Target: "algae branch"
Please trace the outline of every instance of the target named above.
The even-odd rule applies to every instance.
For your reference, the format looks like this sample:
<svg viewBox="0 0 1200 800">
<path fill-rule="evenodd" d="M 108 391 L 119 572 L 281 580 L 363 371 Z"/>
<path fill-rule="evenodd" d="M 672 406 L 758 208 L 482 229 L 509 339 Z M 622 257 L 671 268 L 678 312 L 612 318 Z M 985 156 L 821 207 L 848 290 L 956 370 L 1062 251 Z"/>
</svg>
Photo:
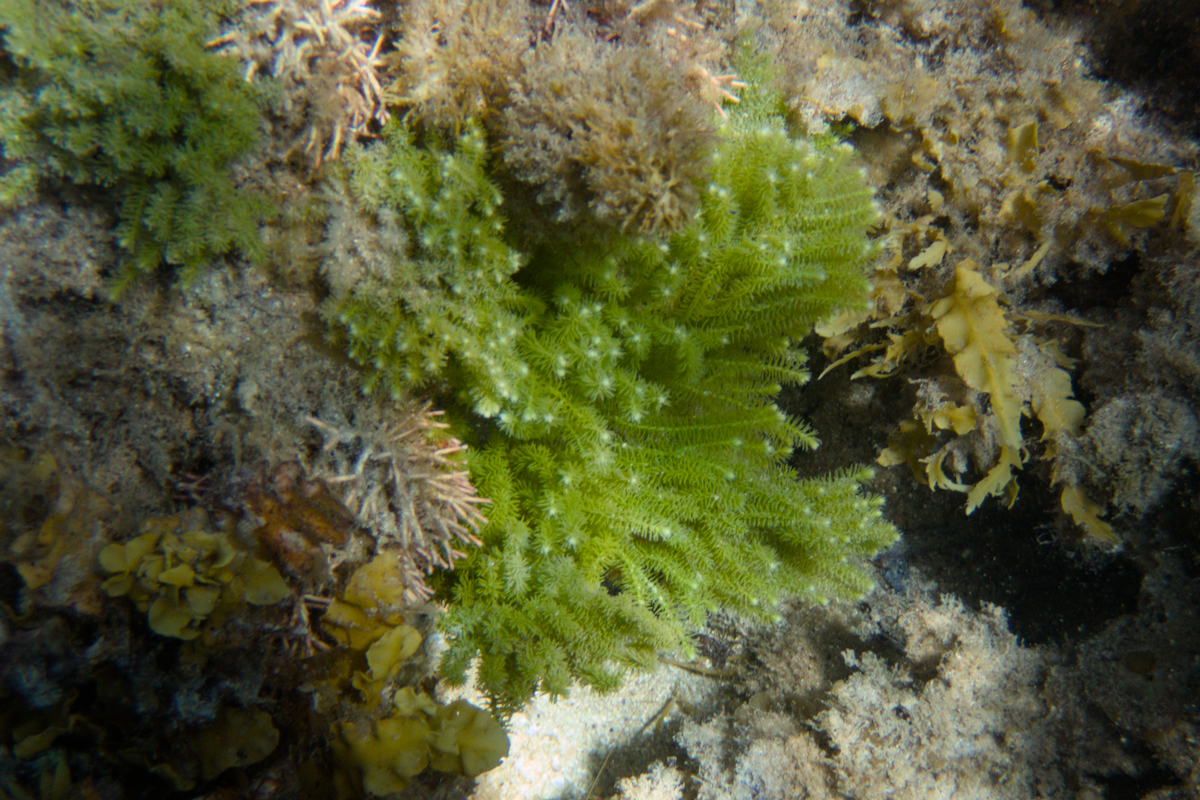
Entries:
<svg viewBox="0 0 1200 800">
<path fill-rule="evenodd" d="M 11 798 L 269 797 L 680 798 L 1180 798 L 1200 796 L 1196 533 L 1200 389 L 1198 29 L 1189 3 L 980 0 L 789 0 L 769 3 L 476 0 L 176 0 L 154 4 L 0 1 L 0 202 L 0 792 Z"/>
</svg>

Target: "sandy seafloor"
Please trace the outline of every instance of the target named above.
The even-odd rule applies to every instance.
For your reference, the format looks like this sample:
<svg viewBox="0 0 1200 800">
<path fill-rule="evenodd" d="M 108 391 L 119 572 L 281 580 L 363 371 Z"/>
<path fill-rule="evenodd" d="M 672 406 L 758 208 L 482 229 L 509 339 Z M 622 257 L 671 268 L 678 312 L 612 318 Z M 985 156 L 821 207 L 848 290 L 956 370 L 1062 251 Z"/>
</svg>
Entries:
<svg viewBox="0 0 1200 800">
<path fill-rule="evenodd" d="M 420 781 L 405 796 L 546 800 L 590 797 L 797 800 L 804 798 L 1200 798 L 1200 598 L 1197 515 L 1200 510 L 1200 268 L 1195 212 L 1175 230 L 1141 229 L 1124 245 L 1084 229 L 1053 269 L 1011 290 L 1014 309 L 1071 315 L 1086 321 L 1068 336 L 1075 392 L 1090 413 L 1077 460 L 1095 497 L 1104 501 L 1120 543 L 1103 545 L 1080 537 L 1057 503 L 1048 462 L 1028 463 L 1011 510 L 994 499 L 967 517 L 961 493 L 929 491 L 902 465 L 879 469 L 870 489 L 883 495 L 903 540 L 871 563 L 879 587 L 861 602 L 788 608 L 774 627 L 716 616 L 700 635 L 700 660 L 633 677 L 611 696 L 580 689 L 556 703 L 541 696 L 508 720 L 512 748 L 504 764 L 475 781 Z M 63 485 L 92 487 L 112 503 L 110 529 L 187 505 L 198 472 L 234 472 L 244 453 L 316 460 L 321 442 L 303 418 L 344 419 L 358 400 L 354 375 L 312 335 L 317 301 L 305 282 L 233 264 L 202 276 L 187 289 L 148 279 L 112 304 L 104 283 L 119 257 L 106 213 L 90 194 L 67 189 L 0 216 L 0 434 L 6 492 L 29 491 L 20 471 L 48 454 Z M 1043 118 L 1041 152 L 1082 188 L 1099 149 L 1195 169 L 1198 89 L 1184 82 L 1180 59 L 1200 76 L 1200 27 L 1170 4 L 1045 3 L 1032 10 L 1001 2 L 996 13 L 1012 15 L 1004 59 L 968 58 L 996 46 L 962 38 L 989 3 L 813 1 L 775 10 L 774 40 L 808 71 L 801 80 L 809 121 L 851 119 L 868 132 L 859 139 L 886 210 L 901 224 L 916 225 L 933 179 L 911 164 L 935 123 L 917 107 L 901 124 L 886 88 L 907 70 L 940 86 L 971 79 L 1018 103 L 1029 86 L 1087 85 L 1096 119 L 1056 127 Z M 825 444 L 802 469 L 813 474 L 874 459 L 894 426 L 912 411 L 904 375 L 886 382 L 851 381 L 845 369 L 783 395 L 784 407 L 811 420 Z M 954 207 L 953 191 L 1005 158 L 982 144 L 970 159 L 942 154 L 947 233 L 962 255 L 1020 262 L 1035 248 L 991 215 L 1012 185 L 984 180 L 974 217 Z M 1 700 L 70 682 L 75 653 L 54 647 L 54 629 L 12 615 L 21 589 L 15 570 L 5 566 L 0 598 L 10 609 L 0 621 Z M 43 782 L 40 797 L 119 797 L 107 782 L 89 784 L 80 758 L 69 787 Z M 1153 68 L 1153 34 L 1173 43 L 1172 25 L 1194 37 L 1167 70 Z M 1050 78 L 1014 56 L 1059 51 L 1076 60 Z M 0 779 L 37 795 L 12 759 L 13 729 L 0 727 L 6 737 Z M 213 788 L 210 797 L 269 796 L 252 770 L 242 783 Z M 1082 190 L 1052 212 L 1084 219 L 1092 197 Z M 297 776 L 275 776 L 280 796 L 303 796 Z M 810 337 L 816 374 L 829 361 Z M 444 700 L 472 691 L 438 687 Z M 21 508 L 27 498 L 8 496 L 5 508 Z"/>
</svg>

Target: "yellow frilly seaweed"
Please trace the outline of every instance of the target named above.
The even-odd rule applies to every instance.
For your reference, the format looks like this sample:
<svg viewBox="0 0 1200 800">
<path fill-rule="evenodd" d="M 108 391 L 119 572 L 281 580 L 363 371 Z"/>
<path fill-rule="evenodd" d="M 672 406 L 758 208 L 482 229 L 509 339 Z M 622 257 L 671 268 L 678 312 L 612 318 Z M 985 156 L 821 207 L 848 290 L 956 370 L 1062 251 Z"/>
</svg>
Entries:
<svg viewBox="0 0 1200 800">
<path fill-rule="evenodd" d="M 178 514 L 148 520 L 142 524 L 142 534 L 127 542 L 107 544 L 99 553 L 100 566 L 111 576 L 100 587 L 110 596 L 128 596 L 146 613 L 151 628 L 158 634 L 183 639 L 193 639 L 200 635 L 205 620 L 221 606 L 232 607 L 243 602 L 253 605 L 273 605 L 291 596 L 293 592 L 275 567 L 238 549 L 225 533 L 213 532 L 203 511 L 193 509 Z"/>
</svg>

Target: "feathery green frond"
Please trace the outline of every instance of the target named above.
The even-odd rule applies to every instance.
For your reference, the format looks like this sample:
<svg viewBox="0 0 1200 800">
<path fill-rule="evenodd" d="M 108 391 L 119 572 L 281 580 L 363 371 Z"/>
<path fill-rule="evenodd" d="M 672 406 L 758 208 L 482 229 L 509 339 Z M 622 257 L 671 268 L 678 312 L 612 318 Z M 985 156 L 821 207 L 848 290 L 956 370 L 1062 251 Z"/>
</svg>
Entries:
<svg viewBox="0 0 1200 800">
<path fill-rule="evenodd" d="M 217 32 L 220 12 L 228 10 L 228 0 L 180 0 L 170 3 L 132 3 L 115 0 L 44 1 L 0 0 L 3 51 L 16 68 L 0 87 L 0 142 L 12 167 L 0 179 L 0 197 L 7 203 L 19 203 L 41 177 L 56 177 L 113 191 L 119 212 L 118 241 L 129 257 L 116 289 L 165 263 L 179 268 L 185 281 L 216 257 L 235 249 L 254 259 L 265 254 L 257 226 L 273 211 L 270 202 L 237 186 L 230 168 L 257 144 L 263 122 L 263 88 L 243 81 L 237 61 L 208 52 L 204 46 Z"/>
<path fill-rule="evenodd" d="M 815 601 L 863 592 L 868 582 L 852 563 L 890 543 L 895 531 L 880 519 L 878 504 L 858 493 L 863 474 L 800 481 L 786 463 L 794 448 L 816 446 L 812 430 L 781 412 L 772 400 L 782 384 L 806 381 L 803 357 L 791 343 L 832 310 L 863 302 L 869 227 L 878 216 L 871 193 L 843 145 L 819 146 L 789 137 L 779 117 L 735 115 L 723 130 L 694 220 L 669 237 L 613 237 L 548 246 L 525 257 L 503 239 L 502 199 L 488 176 L 484 137 L 472 124 L 457 142 L 425 141 L 396 125 L 385 132 L 385 142 L 350 154 L 353 188 L 369 211 L 399 210 L 411 225 L 415 247 L 408 262 L 398 263 L 392 285 L 332 300 L 330 315 L 345 328 L 353 354 L 379 384 L 407 388 L 435 381 L 453 391 L 475 420 L 472 481 L 493 503 L 480 548 L 442 580 L 450 645 L 444 668 L 455 678 L 478 656 L 480 684 L 497 705 L 510 709 L 537 688 L 563 693 L 573 679 L 609 688 L 619 667 L 647 666 L 661 650 L 688 650 L 687 631 L 722 604 L 768 616 L 783 595 L 798 594 Z"/>
</svg>

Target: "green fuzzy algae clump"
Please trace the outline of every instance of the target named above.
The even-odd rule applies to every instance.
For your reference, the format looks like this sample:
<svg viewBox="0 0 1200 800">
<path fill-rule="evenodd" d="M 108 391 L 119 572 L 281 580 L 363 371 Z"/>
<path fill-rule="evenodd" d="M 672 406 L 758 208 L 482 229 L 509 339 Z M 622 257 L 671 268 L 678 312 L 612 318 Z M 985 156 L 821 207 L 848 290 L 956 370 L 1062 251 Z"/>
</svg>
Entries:
<svg viewBox="0 0 1200 800">
<path fill-rule="evenodd" d="M 443 666 L 456 679 L 480 656 L 478 681 L 499 708 L 512 707 L 537 689 L 565 693 L 572 678 L 602 689 L 617 686 L 622 666 L 650 667 L 660 651 L 689 650 L 688 633 L 718 606 L 771 615 L 778 599 L 795 594 L 816 602 L 862 594 L 871 584 L 854 562 L 892 543 L 896 531 L 881 519 L 880 501 L 859 494 L 862 472 L 801 481 L 786 462 L 793 450 L 817 445 L 811 430 L 781 412 L 772 401 L 782 383 L 807 381 L 802 355 L 792 344 L 820 318 L 862 301 L 867 287 L 864 266 L 872 251 L 865 234 L 879 213 L 848 146 L 793 139 L 770 101 L 750 96 L 724 127 L 695 220 L 667 239 L 610 236 L 543 248 L 527 257 L 506 243 L 501 194 L 488 177 L 486 139 L 472 126 L 453 144 L 417 143 L 411 131 L 393 125 L 383 143 L 353 152 L 351 188 L 369 211 L 408 220 L 415 246 L 388 280 L 332 300 L 327 312 L 348 336 L 352 355 L 369 369 L 371 385 L 401 393 L 423 385 L 450 392 L 471 425 L 459 433 L 479 444 L 470 460 L 472 481 L 492 502 L 482 547 L 462 562 L 442 586 L 450 605 L 444 624 L 452 642 Z"/>
<path fill-rule="evenodd" d="M 229 168 L 257 144 L 263 123 L 262 88 L 243 80 L 238 62 L 206 51 L 205 44 L 217 32 L 222 14 L 235 7 L 226 0 L 175 0 L 170 3 L 87 0 L 72 3 L 0 0 L 0 52 L 7 61 L 0 73 L 0 142 L 11 168 L 0 177 L 0 205 L 19 204 L 44 176 L 114 191 L 118 205 L 118 241 L 130 256 L 115 288 L 119 292 L 132 278 L 154 271 L 164 263 L 179 268 L 185 281 L 213 258 L 235 249 L 258 259 L 265 254 L 257 226 L 271 210 L 266 200 L 238 188 Z"/>
</svg>

